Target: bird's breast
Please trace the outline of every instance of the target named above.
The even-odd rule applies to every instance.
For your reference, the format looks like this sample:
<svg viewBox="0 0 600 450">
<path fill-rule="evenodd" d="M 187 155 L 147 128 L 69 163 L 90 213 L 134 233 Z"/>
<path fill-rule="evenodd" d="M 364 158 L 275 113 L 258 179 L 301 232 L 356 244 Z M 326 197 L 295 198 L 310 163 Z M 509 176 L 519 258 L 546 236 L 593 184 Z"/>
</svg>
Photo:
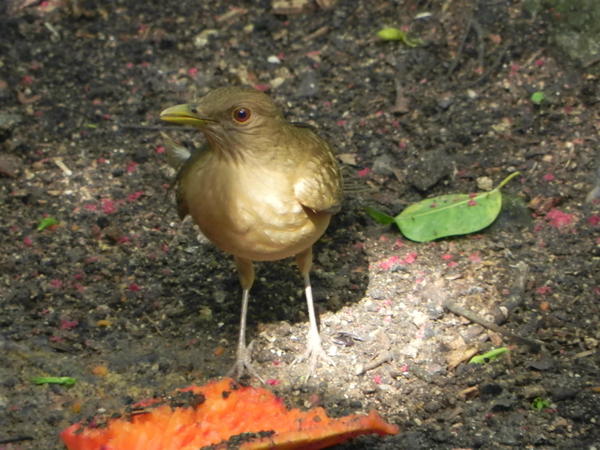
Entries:
<svg viewBox="0 0 600 450">
<path fill-rule="evenodd" d="M 312 245 L 324 232 L 330 220 L 330 215 L 326 213 L 316 213 L 302 206 L 294 196 L 293 172 L 281 167 L 275 169 L 255 164 L 241 163 L 211 158 L 193 168 L 181 182 L 188 211 L 200 229 L 217 247 L 231 254 L 253 260 L 274 260 L 294 256 Z"/>
</svg>

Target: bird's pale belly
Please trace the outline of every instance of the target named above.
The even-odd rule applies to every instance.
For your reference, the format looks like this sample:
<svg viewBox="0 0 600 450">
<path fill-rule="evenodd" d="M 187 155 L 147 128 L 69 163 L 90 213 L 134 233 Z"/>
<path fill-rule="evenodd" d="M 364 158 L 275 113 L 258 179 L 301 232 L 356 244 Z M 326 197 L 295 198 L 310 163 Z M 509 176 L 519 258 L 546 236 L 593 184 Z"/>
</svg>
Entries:
<svg viewBox="0 0 600 450">
<path fill-rule="evenodd" d="M 245 188 L 240 188 L 238 184 L 246 181 L 243 177 L 224 183 L 217 183 L 210 186 L 191 186 L 187 189 L 189 210 L 190 214 L 204 235 L 220 249 L 235 256 L 258 261 L 276 260 L 294 256 L 313 245 L 324 233 L 329 223 L 331 215 L 324 212 L 313 212 L 303 207 L 293 196 L 292 192 L 283 192 L 272 187 L 274 181 L 271 173 L 270 182 L 258 181 L 247 182 Z"/>
</svg>

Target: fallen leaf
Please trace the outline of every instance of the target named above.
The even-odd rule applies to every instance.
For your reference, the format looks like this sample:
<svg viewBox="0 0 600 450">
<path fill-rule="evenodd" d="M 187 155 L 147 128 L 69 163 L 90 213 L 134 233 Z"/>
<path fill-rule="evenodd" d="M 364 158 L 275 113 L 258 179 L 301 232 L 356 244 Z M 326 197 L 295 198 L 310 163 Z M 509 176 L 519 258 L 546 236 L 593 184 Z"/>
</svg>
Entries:
<svg viewBox="0 0 600 450">
<path fill-rule="evenodd" d="M 473 357 L 477 352 L 477 347 L 465 347 L 454 350 L 447 353 L 445 358 L 449 369 L 453 369 L 457 367 L 457 366 Z"/>
</svg>

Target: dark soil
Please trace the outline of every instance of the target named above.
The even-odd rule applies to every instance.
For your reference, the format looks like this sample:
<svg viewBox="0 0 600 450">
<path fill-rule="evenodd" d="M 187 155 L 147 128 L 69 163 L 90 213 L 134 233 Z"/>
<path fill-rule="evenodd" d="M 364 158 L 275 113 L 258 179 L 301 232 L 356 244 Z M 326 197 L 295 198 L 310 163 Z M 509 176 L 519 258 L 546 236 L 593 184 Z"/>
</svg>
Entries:
<svg viewBox="0 0 600 450">
<path fill-rule="evenodd" d="M 344 208 L 316 247 L 313 279 L 325 348 L 336 364 L 321 366 L 307 382 L 307 365 L 290 363 L 303 351 L 308 320 L 300 278 L 291 262 L 261 263 L 250 306 L 249 323 L 257 370 L 289 405 L 308 407 L 320 404 L 335 416 L 375 409 L 402 429 L 396 437 L 358 439 L 340 448 L 596 448 L 600 441 L 600 206 L 590 193 L 599 181 L 599 88 L 593 65 L 580 69 L 550 49 L 545 15 L 528 16 L 520 0 L 443 2 L 340 0 L 327 10 L 311 3 L 303 13 L 275 14 L 270 1 L 210 1 L 71 1 L 66 5 L 10 0 L 0 20 L 0 311 L 0 440 L 2 449 L 62 449 L 57 433 L 66 426 L 101 411 L 117 411 L 132 401 L 224 375 L 232 362 L 238 330 L 240 290 L 231 258 L 199 239 L 190 220 L 180 225 L 169 186 L 173 175 L 166 164 L 161 130 L 189 145 L 202 145 L 199 133 L 167 128 L 156 119 L 161 109 L 190 99 L 218 86 L 248 84 L 267 90 L 293 120 L 311 123 L 333 142 L 352 182 L 371 191 L 346 196 Z M 420 244 L 405 240 L 396 229 L 375 224 L 362 210 L 368 204 L 394 215 L 407 205 L 428 196 L 481 190 L 516 170 L 523 174 L 503 189 L 512 201 L 496 224 L 477 234 Z M 376 39 L 375 32 L 388 25 L 402 27 L 425 42 L 417 47 Z M 502 346 L 511 350 L 488 364 L 468 364 L 471 355 Z M 34 376 L 71 376 L 78 380 L 73 387 L 31 384 Z M 493 330 L 449 311 L 463 308 L 496 325 Z M 545 92 L 540 106 L 529 99 L 535 91 Z M 37 230 L 44 217 L 60 223 Z"/>
</svg>

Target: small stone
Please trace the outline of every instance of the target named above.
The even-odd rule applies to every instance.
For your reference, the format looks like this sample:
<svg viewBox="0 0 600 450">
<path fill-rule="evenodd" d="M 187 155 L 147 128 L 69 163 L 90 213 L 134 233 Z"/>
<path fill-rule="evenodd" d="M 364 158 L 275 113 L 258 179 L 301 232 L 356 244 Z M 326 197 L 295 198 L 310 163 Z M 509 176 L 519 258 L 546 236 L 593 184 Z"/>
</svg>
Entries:
<svg viewBox="0 0 600 450">
<path fill-rule="evenodd" d="M 530 361 L 528 364 L 528 366 L 534 369 L 542 371 L 548 370 L 553 368 L 555 364 L 554 360 L 549 356 L 547 355 L 543 355 L 542 357 L 536 360 Z"/>
<path fill-rule="evenodd" d="M 488 383 L 490 384 L 485 384 L 481 386 L 480 386 L 479 390 L 482 397 L 484 398 L 488 398 L 495 397 L 501 394 L 503 390 L 503 389 L 500 385 L 492 383 Z"/>
<path fill-rule="evenodd" d="M 491 191 L 493 188 L 493 180 L 489 177 L 484 176 L 482 177 L 478 177 L 476 180 L 477 186 L 479 190 L 486 191 Z"/>
<path fill-rule="evenodd" d="M 393 175 L 394 173 L 395 162 L 393 157 L 387 153 L 382 155 L 381 155 L 376 158 L 373 163 L 372 169 L 374 173 L 382 175 Z"/>
<path fill-rule="evenodd" d="M 476 99 L 478 96 L 477 92 L 471 89 L 468 89 L 467 91 L 467 95 L 469 99 Z"/>
<path fill-rule="evenodd" d="M 285 83 L 286 79 L 287 78 L 281 77 L 274 77 L 269 83 L 272 90 L 276 89 Z"/>
<path fill-rule="evenodd" d="M 557 386 L 551 389 L 550 394 L 553 400 L 559 402 L 557 401 L 562 401 L 574 398 L 578 395 L 579 389 L 575 388 L 571 388 L 562 386 Z"/>
<path fill-rule="evenodd" d="M 537 397 L 545 397 L 546 395 L 546 391 L 543 386 L 539 385 L 531 385 L 524 387 L 522 393 L 523 397 L 527 399 L 533 399 Z"/>
<path fill-rule="evenodd" d="M 428 376 L 432 377 L 436 377 L 444 375 L 446 373 L 446 369 L 443 365 L 436 363 L 430 363 L 425 366 L 425 369 Z"/>
<path fill-rule="evenodd" d="M 493 405 L 491 409 L 492 412 L 502 412 L 511 410 L 514 406 L 516 401 L 512 398 L 507 396 L 505 397 L 501 397 L 496 400 Z"/>
<path fill-rule="evenodd" d="M 429 318 L 429 319 L 433 320 L 437 320 L 441 318 L 444 314 L 444 309 L 440 304 L 434 303 L 429 303 L 426 307 L 426 311 Z"/>
<path fill-rule="evenodd" d="M 418 354 L 418 350 L 420 346 L 421 342 L 418 340 L 413 340 L 405 346 L 399 349 L 399 353 L 406 356 L 411 358 L 415 358 Z"/>
<path fill-rule="evenodd" d="M 425 192 L 451 173 L 452 167 L 452 161 L 446 151 L 441 149 L 422 152 L 419 156 L 418 160 L 412 163 L 412 169 L 407 176 L 407 181 L 413 186 L 421 192 Z"/>
<path fill-rule="evenodd" d="M 454 102 L 454 97 L 451 93 L 446 93 L 441 96 L 438 100 L 438 105 L 440 108 L 445 110 L 449 108 Z"/>
</svg>

